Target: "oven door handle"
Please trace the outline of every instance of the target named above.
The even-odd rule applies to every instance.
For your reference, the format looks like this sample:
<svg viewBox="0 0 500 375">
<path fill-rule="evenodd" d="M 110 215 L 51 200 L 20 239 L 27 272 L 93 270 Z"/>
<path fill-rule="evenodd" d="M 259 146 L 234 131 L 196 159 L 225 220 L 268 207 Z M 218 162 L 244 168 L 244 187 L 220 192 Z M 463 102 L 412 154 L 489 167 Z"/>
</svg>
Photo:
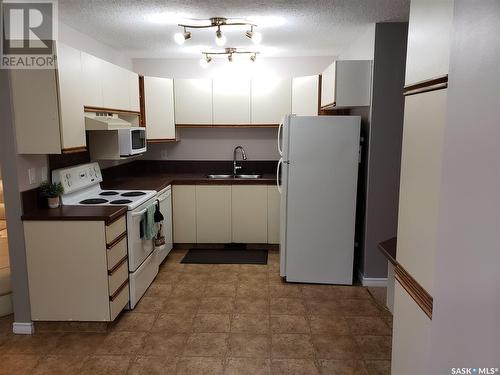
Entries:
<svg viewBox="0 0 500 375">
<path fill-rule="evenodd" d="M 140 211 L 141 212 L 132 213 L 131 216 L 134 217 L 141 216 L 145 214 L 148 208 L 147 206 L 146 208 Z"/>
</svg>

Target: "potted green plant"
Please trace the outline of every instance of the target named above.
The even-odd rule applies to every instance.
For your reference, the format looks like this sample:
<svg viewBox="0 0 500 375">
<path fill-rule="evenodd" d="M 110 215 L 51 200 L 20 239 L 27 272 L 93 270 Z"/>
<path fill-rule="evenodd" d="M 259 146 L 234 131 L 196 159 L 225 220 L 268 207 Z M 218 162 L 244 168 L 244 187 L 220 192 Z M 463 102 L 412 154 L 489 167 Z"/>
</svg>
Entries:
<svg viewBox="0 0 500 375">
<path fill-rule="evenodd" d="M 40 184 L 39 190 L 40 188 L 40 196 L 47 198 L 49 208 L 58 208 L 60 204 L 60 197 L 64 192 L 64 188 L 60 182 L 52 183 L 48 181 L 45 181 Z"/>
</svg>

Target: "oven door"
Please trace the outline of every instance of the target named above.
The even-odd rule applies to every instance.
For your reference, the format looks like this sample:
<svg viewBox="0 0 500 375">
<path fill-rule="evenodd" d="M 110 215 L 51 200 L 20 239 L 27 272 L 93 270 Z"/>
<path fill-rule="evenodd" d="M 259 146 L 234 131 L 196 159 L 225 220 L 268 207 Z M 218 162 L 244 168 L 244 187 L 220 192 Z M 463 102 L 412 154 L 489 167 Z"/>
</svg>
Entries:
<svg viewBox="0 0 500 375">
<path fill-rule="evenodd" d="M 144 234 L 142 231 L 142 221 L 144 220 L 147 209 L 150 205 L 155 203 L 155 199 L 153 198 L 131 211 L 128 211 L 127 216 L 127 232 L 128 246 L 129 268 L 129 272 L 134 272 L 153 251 L 154 248 L 153 239 L 148 240 L 144 238 Z"/>
<path fill-rule="evenodd" d="M 130 129 L 131 154 L 132 155 L 138 154 L 146 152 L 147 148 L 146 141 L 146 132 L 145 128 L 136 127 Z"/>
</svg>

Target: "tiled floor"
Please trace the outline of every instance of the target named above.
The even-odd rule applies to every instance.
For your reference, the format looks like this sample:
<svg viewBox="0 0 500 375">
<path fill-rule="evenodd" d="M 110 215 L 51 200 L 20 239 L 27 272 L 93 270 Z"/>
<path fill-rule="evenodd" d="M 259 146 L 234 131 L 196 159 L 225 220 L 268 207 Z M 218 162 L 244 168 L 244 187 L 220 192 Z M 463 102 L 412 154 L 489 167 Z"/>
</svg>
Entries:
<svg viewBox="0 0 500 375">
<path fill-rule="evenodd" d="M 9 333 L 12 318 L 0 318 L 0 374 L 202 374 L 347 374 L 358 375 L 390 373 L 391 340 L 391 316 L 371 296 L 365 288 L 315 285 L 284 284 L 278 274 L 279 262 L 278 253 L 270 253 L 268 266 L 238 265 L 184 265 L 179 263 L 184 251 L 173 251 L 163 266 L 153 285 L 134 311 L 124 313 L 116 323 L 111 325 L 40 325 L 35 336 L 15 336 Z M 66 332 L 74 327 L 81 332 Z"/>
</svg>

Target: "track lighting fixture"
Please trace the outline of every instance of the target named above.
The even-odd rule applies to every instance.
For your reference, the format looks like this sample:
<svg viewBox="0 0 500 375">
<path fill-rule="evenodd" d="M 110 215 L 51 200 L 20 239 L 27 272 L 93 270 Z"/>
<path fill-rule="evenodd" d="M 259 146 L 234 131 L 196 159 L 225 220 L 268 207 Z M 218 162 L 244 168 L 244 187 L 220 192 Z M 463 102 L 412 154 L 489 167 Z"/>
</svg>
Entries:
<svg viewBox="0 0 500 375">
<path fill-rule="evenodd" d="M 258 32 L 254 31 L 254 27 L 258 27 L 255 23 L 242 19 L 229 19 L 222 17 L 214 17 L 206 20 L 193 20 L 193 24 L 181 24 L 177 25 L 184 28 L 184 33 L 175 33 L 174 39 L 178 44 L 182 45 L 186 40 L 191 38 L 191 32 L 187 31 L 187 29 L 203 28 L 217 28 L 216 33 L 216 39 L 215 39 L 217 46 L 224 46 L 227 41 L 226 37 L 222 32 L 221 27 L 238 26 L 250 26 L 250 30 L 246 31 L 245 35 L 252 40 L 253 44 L 259 44 L 262 39 L 262 35 Z M 203 25 L 203 21 L 207 22 Z"/>
<path fill-rule="evenodd" d="M 260 43 L 262 40 L 262 34 L 253 30 L 254 26 L 252 24 L 250 30 L 245 32 L 245 35 L 249 38 L 251 39 L 254 44 L 260 44 Z"/>
<path fill-rule="evenodd" d="M 184 44 L 185 41 L 191 38 L 191 32 L 187 31 L 185 26 L 184 29 L 183 33 L 179 32 L 174 35 L 174 40 L 177 44 L 181 45 Z"/>
<path fill-rule="evenodd" d="M 227 55 L 228 62 L 233 62 L 235 54 L 250 54 L 250 60 L 255 63 L 257 55 L 260 52 L 250 51 L 241 51 L 234 48 L 225 48 L 224 51 L 201 52 L 204 56 L 200 61 L 200 65 L 205 68 L 212 60 L 211 55 Z"/>
</svg>

